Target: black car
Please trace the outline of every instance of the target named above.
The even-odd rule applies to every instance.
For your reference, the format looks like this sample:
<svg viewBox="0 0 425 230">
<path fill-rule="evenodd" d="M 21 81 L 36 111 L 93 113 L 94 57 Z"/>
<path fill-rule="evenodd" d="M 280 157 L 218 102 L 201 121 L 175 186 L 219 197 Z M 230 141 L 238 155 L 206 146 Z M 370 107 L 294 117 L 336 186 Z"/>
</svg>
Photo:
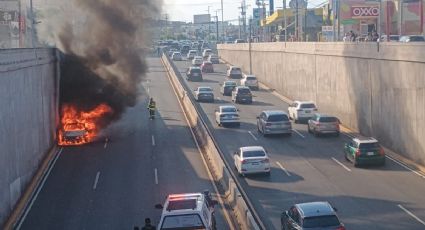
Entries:
<svg viewBox="0 0 425 230">
<path fill-rule="evenodd" d="M 250 88 L 245 86 L 237 86 L 239 87 L 235 87 L 232 92 L 232 101 L 234 101 L 236 103 L 247 103 L 251 104 L 252 102 L 252 94 Z"/>
<path fill-rule="evenodd" d="M 187 70 L 186 75 L 186 79 L 189 81 L 203 81 L 202 73 L 201 68 L 197 67 L 191 67 Z"/>
<path fill-rule="evenodd" d="M 237 86 L 237 83 L 234 81 L 223 81 L 225 82 L 221 85 L 220 92 L 221 92 L 223 96 L 231 96 L 232 94 L 233 89 Z"/>
</svg>

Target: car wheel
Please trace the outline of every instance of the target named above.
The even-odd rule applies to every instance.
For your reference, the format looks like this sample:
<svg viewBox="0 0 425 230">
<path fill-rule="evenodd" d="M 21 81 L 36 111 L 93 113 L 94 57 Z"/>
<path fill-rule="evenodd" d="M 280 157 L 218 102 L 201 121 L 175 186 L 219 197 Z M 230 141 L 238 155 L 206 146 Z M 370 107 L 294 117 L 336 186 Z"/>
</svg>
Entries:
<svg viewBox="0 0 425 230">
<path fill-rule="evenodd" d="M 344 159 L 345 157 L 346 161 L 350 161 L 350 158 L 349 160 L 348 156 L 346 152 L 344 152 Z"/>
<path fill-rule="evenodd" d="M 261 131 L 257 122 L 257 129 L 258 133 L 261 133 Z"/>
<path fill-rule="evenodd" d="M 354 167 L 356 167 L 356 168 L 360 166 L 356 159 L 354 157 L 353 165 L 354 163 Z"/>
<path fill-rule="evenodd" d="M 265 133 L 264 126 L 262 129 L 262 133 L 263 137 L 266 137 L 268 135 Z"/>
</svg>

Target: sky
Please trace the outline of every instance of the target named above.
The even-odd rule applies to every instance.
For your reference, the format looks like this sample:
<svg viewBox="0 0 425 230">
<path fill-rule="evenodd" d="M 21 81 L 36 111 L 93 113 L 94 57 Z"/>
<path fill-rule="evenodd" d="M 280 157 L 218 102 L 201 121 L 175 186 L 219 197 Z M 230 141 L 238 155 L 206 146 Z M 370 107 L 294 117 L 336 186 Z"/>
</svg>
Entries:
<svg viewBox="0 0 425 230">
<path fill-rule="evenodd" d="M 208 6 L 210 6 L 210 15 L 215 16 L 215 11 L 221 9 L 221 0 L 164 0 L 163 9 L 163 13 L 162 18 L 165 18 L 165 14 L 168 14 L 170 20 L 177 21 L 182 21 L 189 22 L 193 21 L 193 14 L 208 14 Z M 223 0 L 224 16 L 224 21 L 231 20 L 235 20 L 234 23 L 237 24 L 237 20 L 240 12 L 241 0 Z M 252 15 L 253 7 L 256 7 L 255 0 L 246 0 L 247 8 L 247 16 Z M 328 0 L 309 0 L 309 7 L 313 7 Z M 283 4 L 281 0 L 275 0 L 274 4 L 275 8 L 281 8 Z M 219 20 L 221 20 L 221 13 L 222 12 L 218 11 Z M 287 4 L 289 4 L 289 0 L 287 0 Z"/>
</svg>

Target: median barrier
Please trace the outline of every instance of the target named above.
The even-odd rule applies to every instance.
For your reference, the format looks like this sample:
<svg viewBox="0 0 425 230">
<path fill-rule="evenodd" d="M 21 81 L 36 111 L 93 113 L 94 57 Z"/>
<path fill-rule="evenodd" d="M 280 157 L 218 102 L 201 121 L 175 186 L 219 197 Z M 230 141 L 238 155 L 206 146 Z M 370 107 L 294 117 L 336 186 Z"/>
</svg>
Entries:
<svg viewBox="0 0 425 230">
<path fill-rule="evenodd" d="M 241 229 L 265 229 L 265 228 L 247 197 L 231 170 L 229 165 L 227 165 L 223 154 L 220 150 L 198 110 L 199 109 L 194 102 L 194 98 L 192 94 L 187 92 L 190 90 L 184 82 L 179 71 L 169 58 L 167 55 L 162 55 L 161 60 L 168 74 L 169 79 L 182 106 L 182 108 L 188 119 L 190 127 L 195 135 L 196 140 L 207 163 L 209 170 L 217 183 L 221 194 L 224 198 L 227 205 L 231 207 Z"/>
</svg>

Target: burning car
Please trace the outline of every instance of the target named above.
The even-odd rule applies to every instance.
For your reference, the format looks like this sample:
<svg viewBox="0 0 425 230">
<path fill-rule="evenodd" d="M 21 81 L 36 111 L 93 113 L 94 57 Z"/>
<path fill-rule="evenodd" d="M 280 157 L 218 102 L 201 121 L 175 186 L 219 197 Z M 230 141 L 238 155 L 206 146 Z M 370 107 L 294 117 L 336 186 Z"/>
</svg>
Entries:
<svg viewBox="0 0 425 230">
<path fill-rule="evenodd" d="M 88 131 L 82 123 L 71 123 L 69 124 L 65 124 L 61 131 L 62 135 L 61 136 L 62 140 L 61 141 L 62 143 L 66 143 L 70 145 L 75 144 L 83 143 L 87 143 L 89 141 L 88 138 Z"/>
</svg>

